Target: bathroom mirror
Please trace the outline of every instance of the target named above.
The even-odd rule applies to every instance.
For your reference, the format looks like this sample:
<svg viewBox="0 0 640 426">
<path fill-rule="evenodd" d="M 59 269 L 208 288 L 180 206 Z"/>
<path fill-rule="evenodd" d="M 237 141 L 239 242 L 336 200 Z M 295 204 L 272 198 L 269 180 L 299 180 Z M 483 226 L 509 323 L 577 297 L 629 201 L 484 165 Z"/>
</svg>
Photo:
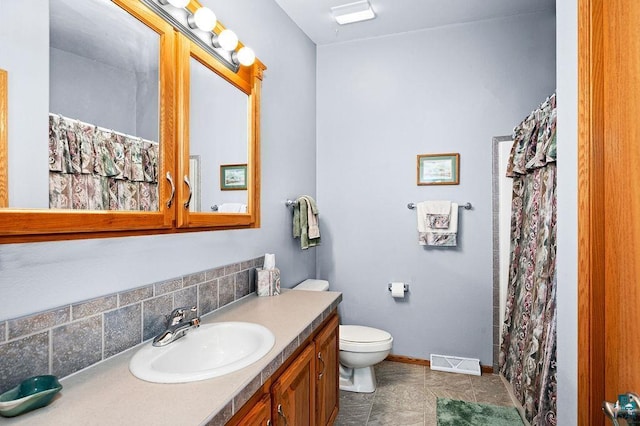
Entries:
<svg viewBox="0 0 640 426">
<path fill-rule="evenodd" d="M 29 34 L 26 45 L 16 50 L 17 34 L 1 39 L 12 80 L 9 107 L 15 113 L 10 115 L 9 164 L 9 208 L 40 208 L 96 210 L 133 210 L 158 211 L 159 98 L 160 35 L 114 3 L 102 0 L 51 0 L 43 2 L 24 1 L 15 6 L 11 0 L 1 0 L 4 19 L 14 18 L 14 26 L 28 27 Z M 37 15 L 43 25 L 25 25 L 19 14 Z"/>
<path fill-rule="evenodd" d="M 222 78 L 192 55 L 189 66 L 190 71 L 189 134 L 189 152 L 191 157 L 196 156 L 200 159 L 200 191 L 195 190 L 197 186 L 193 181 L 192 205 L 199 205 L 200 209 L 190 211 L 209 212 L 224 212 L 247 213 L 246 167 L 248 158 L 248 96 L 243 92 Z M 202 123 L 209 123 L 204 127 Z M 211 132 L 212 127 L 216 132 Z"/>
<path fill-rule="evenodd" d="M 0 68 L 7 70 L 8 94 L 4 113 L 8 117 L 3 150 L 9 153 L 0 163 L 5 173 L 0 175 L 5 201 L 1 207 L 0 235 L 76 233 L 103 230 L 146 229 L 170 227 L 172 211 L 162 201 L 169 197 L 170 190 L 163 173 L 170 170 L 164 152 L 173 150 L 171 122 L 165 118 L 172 113 L 174 98 L 172 91 L 173 70 L 162 60 L 172 58 L 175 42 L 173 28 L 136 0 L 73 0 L 25 1 L 0 0 Z M 111 216 L 111 211 L 117 211 L 117 217 Z"/>
<path fill-rule="evenodd" d="M 178 97 L 179 111 L 179 144 L 182 148 L 180 161 L 182 181 L 178 193 L 178 227 L 199 227 L 214 223 L 224 226 L 257 226 L 259 203 L 259 165 L 257 154 L 259 150 L 257 111 L 259 103 L 260 85 L 258 78 L 235 74 L 215 60 L 196 44 L 186 39 L 179 41 L 179 62 L 178 71 L 180 82 L 190 82 L 180 88 Z M 261 72 L 263 68 L 255 68 Z"/>
<path fill-rule="evenodd" d="M 49 115 L 49 185 L 48 208 L 93 210 L 158 211 L 159 110 L 159 34 L 114 4 L 103 0 L 49 0 L 50 8 Z"/>
<path fill-rule="evenodd" d="M 223 229 L 259 226 L 260 196 L 259 126 L 261 81 L 265 66 L 259 61 L 233 70 L 187 38 L 140 0 L 0 0 L 0 70 L 4 70 L 0 83 L 8 86 L 0 95 L 0 243 L 175 232 L 182 228 Z M 229 165 L 245 165 L 244 175 L 232 174 L 234 191 L 221 191 L 220 169 Z M 225 203 L 246 206 L 241 212 L 214 212 L 211 208 Z M 87 134 L 97 135 L 98 143 L 86 144 Z M 201 4 L 196 0 L 187 5 L 192 14 Z M 218 22 L 214 31 L 218 33 L 225 28 Z M 245 184 L 237 185 L 239 175 Z M 191 147 L 190 131 L 194 136 Z"/>
</svg>

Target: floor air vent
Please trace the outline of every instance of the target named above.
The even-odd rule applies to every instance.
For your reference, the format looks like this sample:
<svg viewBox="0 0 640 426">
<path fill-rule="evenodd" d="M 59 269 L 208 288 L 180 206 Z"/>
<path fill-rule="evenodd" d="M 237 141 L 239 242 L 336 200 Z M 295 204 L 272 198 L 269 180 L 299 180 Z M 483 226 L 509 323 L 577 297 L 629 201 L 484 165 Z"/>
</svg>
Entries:
<svg viewBox="0 0 640 426">
<path fill-rule="evenodd" d="M 466 358 L 453 356 L 431 354 L 430 359 L 430 368 L 434 370 L 458 373 L 469 374 L 479 376 L 481 375 L 480 363 L 479 359 Z"/>
</svg>

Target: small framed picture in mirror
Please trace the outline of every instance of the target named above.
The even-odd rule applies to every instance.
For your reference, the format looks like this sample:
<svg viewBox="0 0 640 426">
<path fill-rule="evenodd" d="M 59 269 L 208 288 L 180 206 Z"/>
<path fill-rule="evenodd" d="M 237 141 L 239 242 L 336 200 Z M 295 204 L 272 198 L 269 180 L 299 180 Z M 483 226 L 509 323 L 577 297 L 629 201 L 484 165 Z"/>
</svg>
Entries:
<svg viewBox="0 0 640 426">
<path fill-rule="evenodd" d="M 459 165 L 460 155 L 457 153 L 447 153 L 445 154 L 425 154 L 417 156 L 417 185 L 459 185 Z"/>
<path fill-rule="evenodd" d="M 247 164 L 229 164 L 220 166 L 220 190 L 247 190 Z"/>
</svg>

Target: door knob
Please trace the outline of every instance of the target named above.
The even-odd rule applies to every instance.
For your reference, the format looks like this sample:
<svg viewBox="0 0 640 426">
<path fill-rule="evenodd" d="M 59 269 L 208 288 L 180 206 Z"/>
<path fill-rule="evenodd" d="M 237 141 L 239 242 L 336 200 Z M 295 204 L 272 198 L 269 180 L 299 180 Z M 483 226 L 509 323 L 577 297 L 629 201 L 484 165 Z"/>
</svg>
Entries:
<svg viewBox="0 0 640 426">
<path fill-rule="evenodd" d="M 635 426 L 640 426 L 640 398 L 637 394 L 630 392 L 619 395 L 618 400 L 613 403 L 604 401 L 602 405 L 602 409 L 605 415 L 611 420 L 614 425 L 619 426 L 618 419 L 625 419 L 628 425 Z"/>
</svg>

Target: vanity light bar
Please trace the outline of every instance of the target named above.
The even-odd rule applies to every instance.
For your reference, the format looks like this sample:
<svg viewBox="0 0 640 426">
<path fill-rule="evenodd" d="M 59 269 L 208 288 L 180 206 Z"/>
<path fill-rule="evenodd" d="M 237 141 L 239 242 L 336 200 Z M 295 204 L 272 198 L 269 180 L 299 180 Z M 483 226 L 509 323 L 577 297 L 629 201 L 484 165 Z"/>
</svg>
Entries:
<svg viewBox="0 0 640 426">
<path fill-rule="evenodd" d="M 250 66 L 255 61 L 255 55 L 251 49 L 245 46 L 235 53 L 238 40 L 233 31 L 227 29 L 218 34 L 213 32 L 217 19 L 215 15 L 210 9 L 203 7 L 198 9 L 194 15 L 184 8 L 190 0 L 180 0 L 180 3 L 175 3 L 179 0 L 140 0 L 184 35 L 213 56 L 233 72 L 238 72 L 240 64 Z M 210 33 L 206 40 L 195 32 Z"/>
<path fill-rule="evenodd" d="M 187 18 L 188 14 L 185 14 L 184 18 L 184 23 L 166 8 L 161 5 L 160 0 L 140 0 L 146 5 L 184 35 L 209 53 L 215 58 L 217 59 L 233 72 L 238 72 L 239 68 L 239 65 L 234 63 L 231 59 L 226 57 L 210 45 L 206 43 L 199 37 L 188 27 Z M 180 9 L 175 9 L 171 11 L 177 11 Z"/>
<path fill-rule="evenodd" d="M 165 5 L 170 4 L 177 8 L 183 8 L 187 6 L 189 4 L 190 0 L 159 0 L 159 4 Z"/>
</svg>

